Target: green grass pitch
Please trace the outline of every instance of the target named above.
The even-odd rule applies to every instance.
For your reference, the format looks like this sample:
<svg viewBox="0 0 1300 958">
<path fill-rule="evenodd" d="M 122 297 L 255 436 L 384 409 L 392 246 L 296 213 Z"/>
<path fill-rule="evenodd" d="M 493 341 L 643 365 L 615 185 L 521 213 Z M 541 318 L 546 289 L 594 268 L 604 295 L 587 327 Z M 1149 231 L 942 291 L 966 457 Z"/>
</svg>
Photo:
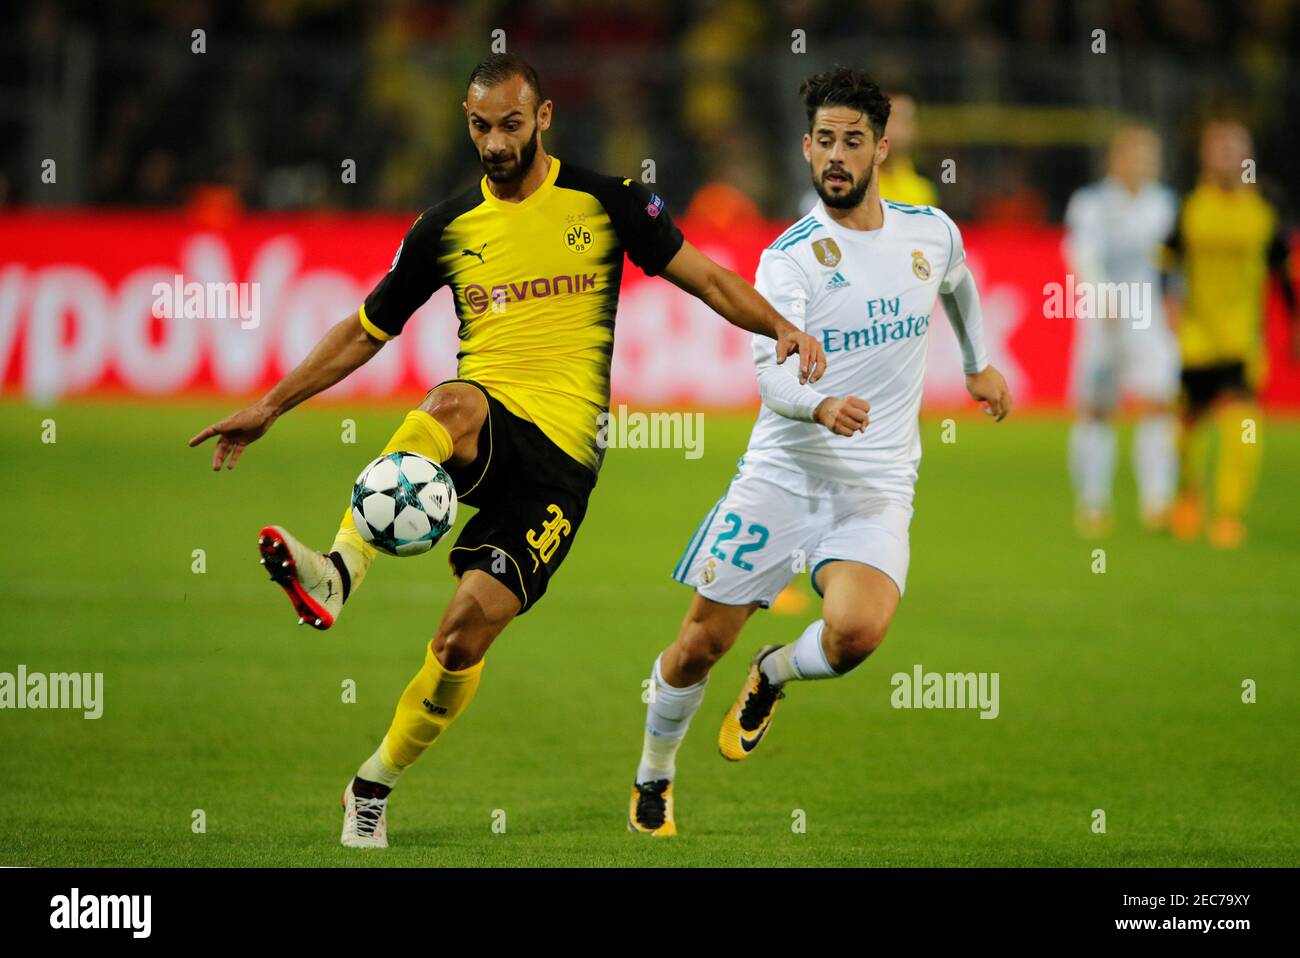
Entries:
<svg viewBox="0 0 1300 958">
<path fill-rule="evenodd" d="M 73 403 L 47 410 L 0 403 L 8 534 L 0 562 L 0 670 L 104 672 L 104 717 L 90 722 L 74 711 L 0 711 L 0 865 L 680 865 L 1229 866 L 1294 865 L 1300 857 L 1300 508 L 1300 423 L 1266 422 L 1263 478 L 1246 547 L 1234 555 L 1141 534 L 1133 517 L 1132 481 L 1122 460 L 1118 532 L 1098 544 L 1080 541 L 1071 530 L 1063 419 L 958 420 L 956 443 L 940 443 L 940 421 L 926 419 L 908 593 L 883 648 L 847 680 L 792 686 L 760 753 L 736 766 L 716 754 L 717 724 L 759 643 L 791 640 L 811 617 L 760 613 L 718 669 L 678 762 L 678 840 L 658 842 L 625 833 L 626 803 L 642 735 L 641 684 L 657 651 L 673 638 L 690 593 L 668 577 L 688 537 L 731 475 L 752 417 L 707 415 L 703 459 L 668 450 L 612 450 L 572 553 L 543 603 L 508 629 L 489 655 L 480 693 L 465 717 L 405 776 L 390 807 L 391 850 L 375 854 L 339 848 L 339 791 L 382 734 L 452 588 L 444 551 L 411 560 L 381 559 L 335 629 L 325 634 L 296 626 L 288 604 L 257 564 L 257 528 L 278 521 L 317 546 L 330 542 L 352 479 L 400 422 L 401 410 L 314 404 L 291 413 L 230 472 L 210 473 L 211 446 L 189 451 L 184 441 L 228 406 Z M 1000 716 L 989 722 L 973 711 L 892 709 L 890 677 L 920 664 L 928 671 L 1000 673 Z M 342 419 L 356 417 L 357 444 L 341 442 Z M 1257 704 L 1242 704 L 1245 679 L 1257 681 Z M 56 420 L 56 443 L 40 441 L 45 418 Z M 1105 810 L 1106 834 L 1092 832 L 1094 809 Z M 205 550 L 206 573 L 193 573 L 193 549 Z M 1106 573 L 1092 572 L 1096 547 L 1106 550 Z M 343 702 L 344 680 L 356 682 L 356 703 Z M 194 810 L 204 810 L 206 832 L 191 830 Z"/>
</svg>

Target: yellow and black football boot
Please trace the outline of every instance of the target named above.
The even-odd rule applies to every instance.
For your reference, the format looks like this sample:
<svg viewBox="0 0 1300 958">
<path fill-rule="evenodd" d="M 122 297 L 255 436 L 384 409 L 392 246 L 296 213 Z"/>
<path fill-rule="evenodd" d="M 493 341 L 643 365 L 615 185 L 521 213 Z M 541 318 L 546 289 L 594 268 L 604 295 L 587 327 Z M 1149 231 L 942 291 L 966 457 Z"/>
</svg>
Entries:
<svg viewBox="0 0 1300 958">
<path fill-rule="evenodd" d="M 660 837 L 676 836 L 672 782 L 665 778 L 654 781 L 634 784 L 632 788 L 628 822 L 628 831 Z"/>
<path fill-rule="evenodd" d="M 725 715 L 719 734 L 719 749 L 724 758 L 739 762 L 750 755 L 766 734 L 775 711 L 778 700 L 784 697 L 781 686 L 773 685 L 762 672 L 760 666 L 763 659 L 781 646 L 776 644 L 763 646 L 753 657 L 746 682 L 737 700 Z"/>
</svg>

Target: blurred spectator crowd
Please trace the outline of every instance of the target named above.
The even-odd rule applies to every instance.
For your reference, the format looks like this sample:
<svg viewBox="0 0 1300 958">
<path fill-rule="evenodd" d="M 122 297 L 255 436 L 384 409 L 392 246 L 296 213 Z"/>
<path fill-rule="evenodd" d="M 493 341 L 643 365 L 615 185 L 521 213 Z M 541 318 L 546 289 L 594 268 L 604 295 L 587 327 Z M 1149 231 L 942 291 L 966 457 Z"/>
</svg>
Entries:
<svg viewBox="0 0 1300 958">
<path fill-rule="evenodd" d="M 427 205 L 479 175 L 460 109 L 465 77 L 501 29 L 507 48 L 534 61 L 558 112 L 547 147 L 562 159 L 638 177 L 652 159 L 655 180 L 677 208 L 696 197 L 765 216 L 793 216 L 807 187 L 797 147 L 803 120 L 796 92 L 801 76 L 837 62 L 865 65 L 888 89 L 909 91 L 917 100 L 916 168 L 938 184 L 945 159 L 957 175 L 940 184 L 941 203 L 957 216 L 1030 222 L 1058 220 L 1069 192 L 1095 173 L 1107 127 L 1125 113 L 1153 121 L 1166 138 L 1171 180 L 1185 186 L 1195 170 L 1188 158 L 1197 125 L 1209 114 L 1232 113 L 1255 130 L 1261 171 L 1285 183 L 1300 175 L 1290 118 L 1300 113 L 1300 2 L 1293 0 L 480 0 L 8 0 L 0 6 L 0 205 L 83 203 L 157 207 L 210 199 L 252 209 L 414 209 Z M 42 181 L 42 161 L 58 161 L 57 183 Z M 203 30 L 204 53 L 194 53 L 194 30 Z M 356 165 L 355 183 L 343 175 L 348 160 Z"/>
</svg>

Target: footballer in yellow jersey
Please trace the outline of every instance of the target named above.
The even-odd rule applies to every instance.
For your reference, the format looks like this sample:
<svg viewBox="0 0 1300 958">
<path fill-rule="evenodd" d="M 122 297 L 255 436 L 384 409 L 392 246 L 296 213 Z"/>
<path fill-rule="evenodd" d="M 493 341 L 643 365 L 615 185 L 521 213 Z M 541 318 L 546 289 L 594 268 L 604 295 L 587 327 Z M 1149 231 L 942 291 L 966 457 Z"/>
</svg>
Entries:
<svg viewBox="0 0 1300 958">
<path fill-rule="evenodd" d="M 1217 460 L 1214 465 L 1213 506 L 1207 532 L 1212 545 L 1229 548 L 1239 545 L 1246 535 L 1243 518 L 1259 469 L 1258 409 L 1253 398 L 1267 367 L 1263 331 L 1269 272 L 1278 276 L 1297 340 L 1300 345 L 1300 318 L 1295 290 L 1287 270 L 1287 225 L 1279 203 L 1270 200 L 1246 174 L 1253 151 L 1249 132 L 1238 122 L 1219 120 L 1206 125 L 1201 138 L 1201 179 L 1185 199 L 1169 248 L 1174 264 L 1182 274 L 1185 293 L 1174 312 L 1183 362 L 1179 495 L 1170 521 L 1178 537 L 1190 540 L 1200 534 L 1207 498 L 1202 488 L 1210 447 L 1207 425 L 1212 418 L 1219 436 Z"/>
<path fill-rule="evenodd" d="M 938 191 L 933 182 L 917 172 L 913 161 L 913 147 L 916 137 L 916 102 L 910 93 L 896 90 L 889 94 L 891 110 L 885 135 L 890 139 L 890 153 L 878 171 L 880 197 L 884 199 L 916 206 L 936 206 L 939 201 Z"/>
<path fill-rule="evenodd" d="M 635 181 L 598 175 L 553 158 L 540 186 L 522 203 L 498 199 L 484 182 L 421 215 L 406 235 L 392 269 L 367 298 L 360 312 L 360 324 L 382 341 L 399 334 L 406 320 L 441 286 L 451 286 L 460 327 L 458 377 L 478 383 L 514 415 L 535 424 L 546 437 L 590 473 L 598 468 L 603 452 L 596 444 L 597 416 L 608 409 L 610 360 L 624 252 L 649 275 L 660 274 L 684 241 L 660 198 Z"/>
<path fill-rule="evenodd" d="M 614 324 L 624 254 L 649 275 L 663 275 L 742 329 L 774 337 L 779 359 L 798 353 L 801 380 L 816 380 L 825 366 L 821 344 L 778 314 L 749 284 L 704 256 L 683 238 L 660 197 L 633 180 L 595 174 L 548 155 L 540 142 L 554 111 L 534 70 L 518 57 L 501 54 L 484 59 L 471 73 L 463 112 L 485 176 L 474 188 L 424 211 L 410 227 L 387 273 L 354 315 L 330 330 L 305 360 L 257 403 L 199 432 L 191 446 L 219 435 L 212 465 L 233 467 L 245 447 L 265 433 L 279 415 L 348 375 L 372 357 L 438 288 L 451 287 L 460 326 L 458 378 L 436 386 L 407 417 L 382 452 L 415 452 L 443 465 L 454 484 L 458 499 L 478 508 L 448 554 L 459 585 L 424 653 L 424 664 L 403 692 L 386 736 L 344 789 L 342 844 L 351 847 L 387 847 L 387 796 L 399 777 L 467 707 L 477 689 L 486 651 L 508 623 L 537 603 L 573 543 L 602 460 L 597 429 L 609 403 Z M 350 508 L 328 554 L 309 549 L 278 525 L 262 529 L 258 542 L 264 565 L 291 600 L 300 622 L 329 629 L 365 576 L 376 551 L 355 529 Z"/>
</svg>

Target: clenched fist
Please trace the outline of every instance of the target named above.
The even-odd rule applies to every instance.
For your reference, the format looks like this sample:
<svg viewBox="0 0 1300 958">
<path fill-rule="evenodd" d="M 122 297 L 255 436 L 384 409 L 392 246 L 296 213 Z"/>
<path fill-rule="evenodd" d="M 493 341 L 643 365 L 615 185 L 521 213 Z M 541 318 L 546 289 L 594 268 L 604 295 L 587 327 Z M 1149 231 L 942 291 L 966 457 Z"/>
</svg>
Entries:
<svg viewBox="0 0 1300 958">
<path fill-rule="evenodd" d="M 814 413 L 815 421 L 837 435 L 850 436 L 865 429 L 869 423 L 870 403 L 863 399 L 853 396 L 845 397 L 829 397 L 820 402 Z"/>
</svg>

